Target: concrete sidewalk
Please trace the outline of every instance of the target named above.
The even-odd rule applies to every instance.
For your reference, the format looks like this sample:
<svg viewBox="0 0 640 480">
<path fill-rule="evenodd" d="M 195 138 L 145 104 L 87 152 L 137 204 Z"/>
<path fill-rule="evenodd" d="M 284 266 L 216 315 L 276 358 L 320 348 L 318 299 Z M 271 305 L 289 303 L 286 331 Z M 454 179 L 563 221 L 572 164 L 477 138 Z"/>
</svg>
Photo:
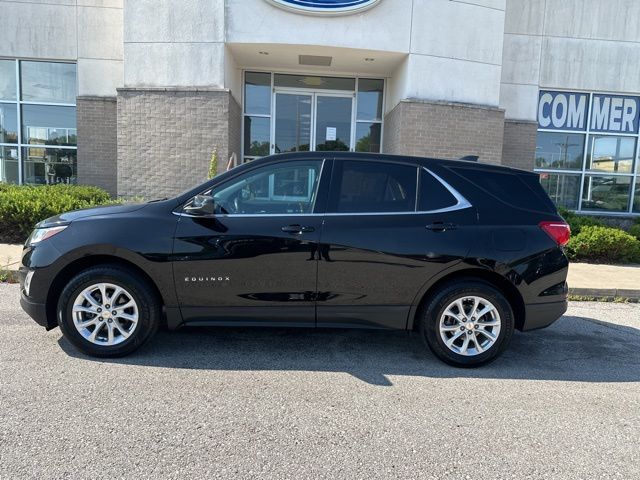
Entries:
<svg viewBox="0 0 640 480">
<path fill-rule="evenodd" d="M 568 281 L 571 294 L 576 295 L 600 297 L 623 297 L 640 299 L 640 265 L 619 266 L 582 263 L 571 263 L 569 270 Z M 21 259 L 22 245 L 16 245 L 0 244 L 0 270 L 17 270 Z"/>
</svg>

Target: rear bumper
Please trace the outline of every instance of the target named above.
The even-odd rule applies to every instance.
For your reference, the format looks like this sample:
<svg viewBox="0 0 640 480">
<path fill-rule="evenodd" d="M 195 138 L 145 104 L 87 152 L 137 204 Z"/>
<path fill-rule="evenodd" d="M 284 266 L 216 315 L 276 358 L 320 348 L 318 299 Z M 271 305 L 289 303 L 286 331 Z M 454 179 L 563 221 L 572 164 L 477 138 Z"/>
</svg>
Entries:
<svg viewBox="0 0 640 480">
<path fill-rule="evenodd" d="M 550 303 L 532 304 L 525 305 L 525 321 L 522 330 L 527 331 L 544 328 L 550 325 L 562 316 L 566 311 L 568 307 L 568 300 L 564 300 Z"/>
</svg>

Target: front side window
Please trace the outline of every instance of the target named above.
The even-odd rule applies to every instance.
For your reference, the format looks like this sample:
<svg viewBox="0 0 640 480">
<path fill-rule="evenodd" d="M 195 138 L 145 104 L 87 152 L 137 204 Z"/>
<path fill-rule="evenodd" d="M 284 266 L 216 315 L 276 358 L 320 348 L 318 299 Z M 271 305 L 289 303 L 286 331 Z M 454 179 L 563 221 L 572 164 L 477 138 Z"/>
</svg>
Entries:
<svg viewBox="0 0 640 480">
<path fill-rule="evenodd" d="M 341 213 L 373 213 L 396 212 L 415 212 L 417 180 L 416 167 L 405 165 L 390 163 L 359 161 L 338 161 L 335 166 L 336 176 L 338 180 L 332 189 L 330 205 L 330 212 Z"/>
<path fill-rule="evenodd" d="M 316 198 L 322 164 L 322 160 L 309 160 L 311 161 L 290 162 L 283 164 L 269 165 L 247 173 L 235 179 L 213 188 L 208 194 L 213 197 L 216 212 L 223 214 L 256 215 L 267 214 L 303 214 L 312 213 Z"/>
</svg>

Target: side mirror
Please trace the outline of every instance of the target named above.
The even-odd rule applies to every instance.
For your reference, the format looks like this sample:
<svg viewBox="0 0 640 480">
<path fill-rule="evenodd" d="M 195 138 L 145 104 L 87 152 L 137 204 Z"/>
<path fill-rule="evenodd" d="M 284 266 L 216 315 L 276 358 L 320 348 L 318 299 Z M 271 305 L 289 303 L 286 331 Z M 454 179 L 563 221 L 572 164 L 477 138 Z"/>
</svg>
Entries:
<svg viewBox="0 0 640 480">
<path fill-rule="evenodd" d="M 184 207 L 184 212 L 190 214 L 190 215 L 203 216 L 213 215 L 215 211 L 215 206 L 213 197 L 206 195 L 196 195 L 193 199 L 190 204 Z"/>
</svg>

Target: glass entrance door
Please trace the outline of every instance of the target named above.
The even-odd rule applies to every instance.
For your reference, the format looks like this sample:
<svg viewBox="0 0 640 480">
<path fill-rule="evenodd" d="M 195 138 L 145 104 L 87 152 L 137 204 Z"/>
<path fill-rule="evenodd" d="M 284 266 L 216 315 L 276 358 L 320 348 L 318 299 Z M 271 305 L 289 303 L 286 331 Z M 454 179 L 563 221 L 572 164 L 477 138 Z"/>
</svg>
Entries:
<svg viewBox="0 0 640 480">
<path fill-rule="evenodd" d="M 273 140 L 273 153 L 278 153 L 304 151 L 309 151 L 311 146 L 313 94 L 285 93 L 277 92 L 275 95 L 275 116 Z"/>
<path fill-rule="evenodd" d="M 351 151 L 351 145 L 352 115 L 353 96 L 344 96 L 316 94 L 315 103 L 316 107 L 315 116 L 315 139 L 314 143 L 316 151 Z"/>
<path fill-rule="evenodd" d="M 353 94 L 344 93 L 311 93 L 290 91 L 275 91 L 275 121 L 273 125 L 272 140 L 272 153 L 278 153 L 304 151 L 352 151 L 353 104 L 354 100 Z"/>
</svg>

